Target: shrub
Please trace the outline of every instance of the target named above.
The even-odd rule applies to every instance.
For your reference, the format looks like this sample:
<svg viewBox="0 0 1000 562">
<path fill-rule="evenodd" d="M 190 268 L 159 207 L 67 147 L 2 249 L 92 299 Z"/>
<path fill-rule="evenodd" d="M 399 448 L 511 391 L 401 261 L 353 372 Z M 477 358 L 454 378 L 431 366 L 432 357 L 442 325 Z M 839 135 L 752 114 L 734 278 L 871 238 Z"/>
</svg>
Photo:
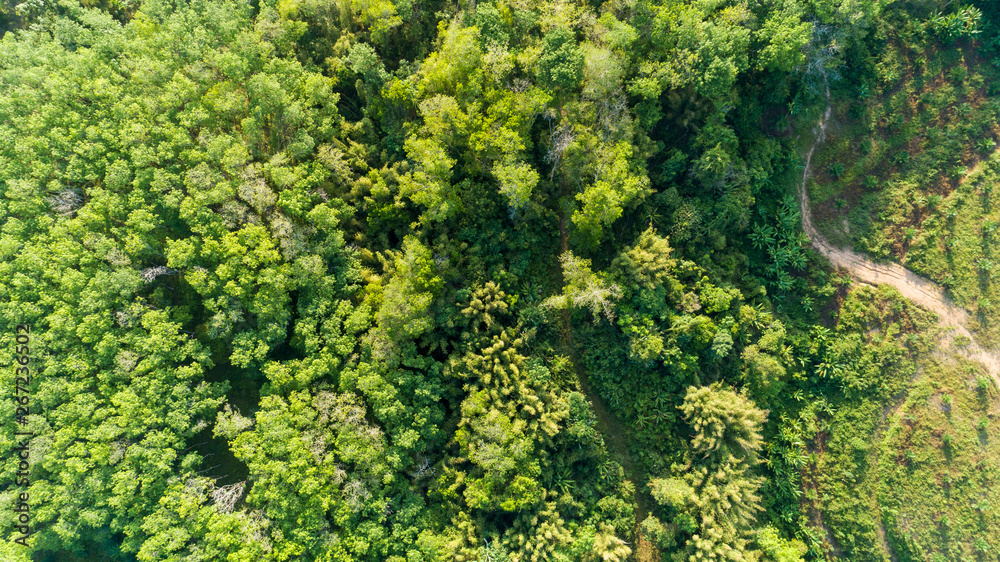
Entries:
<svg viewBox="0 0 1000 562">
<path fill-rule="evenodd" d="M 988 391 L 990 386 L 990 382 L 989 378 L 984 375 L 978 375 L 977 378 L 977 391 L 982 394 L 986 394 Z"/>
<path fill-rule="evenodd" d="M 974 543 L 974 547 L 976 551 L 980 553 L 985 554 L 990 553 L 991 549 L 990 545 L 982 537 L 978 537 Z"/>
<path fill-rule="evenodd" d="M 981 32 L 979 25 L 982 18 L 982 13 L 978 8 L 971 6 L 965 6 L 952 13 L 945 14 L 935 11 L 927 22 L 928 27 L 935 33 L 947 41 L 953 41 L 961 37 L 973 37 Z M 964 78 L 964 67 L 956 66 L 949 73 L 953 80 L 958 80 L 955 74 L 957 69 L 961 69 L 961 77 Z"/>
</svg>

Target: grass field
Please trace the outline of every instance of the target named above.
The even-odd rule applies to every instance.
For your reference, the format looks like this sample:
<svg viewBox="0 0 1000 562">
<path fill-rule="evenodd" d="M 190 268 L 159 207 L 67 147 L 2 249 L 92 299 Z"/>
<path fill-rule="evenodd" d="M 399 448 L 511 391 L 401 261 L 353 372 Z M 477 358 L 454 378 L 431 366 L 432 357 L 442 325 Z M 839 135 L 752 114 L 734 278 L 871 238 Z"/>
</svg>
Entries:
<svg viewBox="0 0 1000 562">
<path fill-rule="evenodd" d="M 923 375 L 912 383 L 905 400 L 889 419 L 879 442 L 877 495 L 883 521 L 892 550 L 900 560 L 996 560 L 1000 554 L 1000 536 L 995 532 L 1000 526 L 1000 463 L 1000 430 L 996 421 L 1000 411 L 996 394 L 987 383 L 981 385 L 977 367 L 966 362 L 932 355 L 923 364 Z"/>
<path fill-rule="evenodd" d="M 976 326 L 969 326 L 989 341 L 996 341 L 1000 334 L 1000 251 L 993 249 L 1000 240 L 1000 155 L 997 151 L 1000 134 L 1000 76 L 994 63 L 982 59 L 977 43 L 939 44 L 915 24 L 899 27 L 899 34 L 887 36 L 880 59 L 859 88 L 838 88 L 834 81 L 834 115 L 826 143 L 817 151 L 814 177 L 809 186 L 817 228 L 837 245 L 851 246 L 876 258 L 894 260 L 946 287 L 958 304 L 975 314 Z"/>
<path fill-rule="evenodd" d="M 892 288 L 861 286 L 853 288 L 841 307 L 835 332 L 836 356 L 844 365 L 819 401 L 829 405 L 804 424 L 816 428 L 807 446 L 810 460 L 803 469 L 803 506 L 811 525 L 825 540 L 826 556 L 831 559 L 902 561 L 943 561 L 998 560 L 1000 550 L 1000 462 L 1000 399 L 983 366 L 962 359 L 961 341 L 954 341 L 936 327 L 933 317 L 904 300 Z"/>
</svg>

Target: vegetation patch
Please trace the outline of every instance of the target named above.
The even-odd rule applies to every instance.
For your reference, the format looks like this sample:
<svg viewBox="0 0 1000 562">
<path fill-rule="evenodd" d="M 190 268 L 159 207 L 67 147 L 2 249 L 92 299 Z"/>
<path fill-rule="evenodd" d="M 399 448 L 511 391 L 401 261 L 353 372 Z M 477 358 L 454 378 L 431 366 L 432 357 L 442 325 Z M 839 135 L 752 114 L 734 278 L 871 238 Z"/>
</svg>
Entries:
<svg viewBox="0 0 1000 562">
<path fill-rule="evenodd" d="M 933 318 L 884 289 L 862 288 L 852 291 L 844 305 L 835 333 L 839 353 L 855 354 L 847 366 L 837 371 L 841 392 L 830 393 L 814 401 L 825 406 L 790 427 L 805 429 L 807 461 L 803 466 L 803 499 L 808 518 L 830 556 L 874 560 L 990 560 L 998 547 L 989 530 L 999 524 L 996 509 L 1000 455 L 996 439 L 997 416 L 996 391 L 982 365 L 964 361 L 954 348 L 940 349 L 943 341 L 934 336 Z M 867 364 L 873 369 L 866 371 L 857 367 Z"/>
<path fill-rule="evenodd" d="M 817 227 L 835 243 L 854 247 L 877 258 L 892 259 L 944 286 L 959 305 L 977 314 L 977 330 L 990 340 L 1000 335 L 996 303 L 1000 297 L 995 286 L 995 231 L 1000 220 L 991 201 L 998 170 L 997 140 L 1000 136 L 1000 99 L 998 95 L 997 45 L 991 21 L 971 6 L 955 13 L 971 19 L 968 30 L 948 33 L 937 12 L 914 10 L 902 6 L 888 10 L 880 32 L 863 49 L 868 49 L 866 61 L 845 80 L 833 81 L 834 116 L 827 143 L 817 153 L 810 190 Z"/>
<path fill-rule="evenodd" d="M 991 560 L 1000 552 L 1000 542 L 991 530 L 1000 525 L 1000 514 L 995 507 L 1000 504 L 1000 435 L 997 431 L 997 393 L 990 385 L 980 383 L 986 377 L 980 366 L 961 361 L 930 357 L 924 363 L 925 375 L 911 386 L 905 402 L 890 419 L 879 443 L 877 495 L 882 520 L 894 551 L 901 560 Z"/>
<path fill-rule="evenodd" d="M 837 112 L 811 188 L 828 231 L 876 254 L 915 264 L 937 280 L 953 258 L 952 291 L 989 321 L 993 300 L 993 186 L 996 97 L 989 65 L 997 12 L 940 0 L 650 0 L 622 1 L 266 0 L 35 0 L 0 5 L 0 342 L 0 509 L 11 510 L 30 494 L 32 532 L 0 518 L 0 560 L 425 562 L 772 561 L 993 556 L 991 496 L 975 497 L 974 485 L 993 486 L 993 472 L 968 469 L 994 460 L 992 413 L 950 362 L 933 359 L 936 321 L 889 289 L 860 286 L 825 268 L 804 237 L 796 193 L 805 146 L 833 87 Z"/>
</svg>

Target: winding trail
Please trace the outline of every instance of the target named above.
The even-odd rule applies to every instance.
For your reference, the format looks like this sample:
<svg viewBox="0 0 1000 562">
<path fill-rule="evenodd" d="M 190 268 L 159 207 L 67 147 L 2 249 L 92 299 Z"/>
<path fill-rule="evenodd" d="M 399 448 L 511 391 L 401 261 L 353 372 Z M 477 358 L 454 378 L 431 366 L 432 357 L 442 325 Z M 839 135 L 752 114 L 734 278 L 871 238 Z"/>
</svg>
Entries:
<svg viewBox="0 0 1000 562">
<path fill-rule="evenodd" d="M 955 304 L 937 284 L 916 274 L 897 263 L 880 264 L 856 252 L 834 246 L 817 231 L 812 222 L 811 211 L 806 188 L 807 181 L 811 173 L 811 159 L 818 145 L 825 140 L 826 130 L 832 114 L 832 106 L 829 85 L 825 86 L 827 104 L 825 111 L 818 124 L 817 136 L 806 157 L 802 180 L 799 187 L 799 198 L 803 229 L 814 247 L 837 268 L 842 268 L 863 282 L 875 285 L 886 284 L 893 286 L 906 298 L 937 314 L 941 326 L 952 330 L 952 336 L 966 336 L 971 343 L 964 350 L 968 357 L 984 364 L 996 384 L 1000 388 L 1000 354 L 977 343 L 968 326 L 970 319 L 968 312 Z"/>
<path fill-rule="evenodd" d="M 621 465 L 627 479 L 634 483 L 633 502 L 635 511 L 634 544 L 630 545 L 633 551 L 631 559 L 641 562 L 659 562 L 660 557 L 654 546 L 642 533 L 641 524 L 650 512 L 647 498 L 641 490 L 644 482 L 628 449 L 625 427 L 611 411 L 597 392 L 591 386 L 588 374 L 583 365 L 573 338 L 573 332 L 570 311 L 566 308 L 562 313 L 563 328 L 560 339 L 559 349 L 571 359 L 582 392 L 588 400 L 596 417 L 597 427 L 613 459 Z M 564 217 L 560 216 L 559 223 L 561 254 L 568 252 L 568 236 Z M 565 281 L 562 277 L 562 268 L 555 274 L 560 277 L 558 286 L 563 286 Z"/>
</svg>

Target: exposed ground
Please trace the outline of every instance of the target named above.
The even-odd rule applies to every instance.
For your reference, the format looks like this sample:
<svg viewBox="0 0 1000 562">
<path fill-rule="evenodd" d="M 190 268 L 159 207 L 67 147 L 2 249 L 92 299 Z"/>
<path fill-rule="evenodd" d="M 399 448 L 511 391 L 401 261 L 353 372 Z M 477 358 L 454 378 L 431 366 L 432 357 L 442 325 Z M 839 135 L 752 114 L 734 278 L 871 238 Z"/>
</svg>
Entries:
<svg viewBox="0 0 1000 562">
<path fill-rule="evenodd" d="M 832 113 L 829 86 L 826 90 L 827 106 L 817 126 L 816 138 L 807 155 L 799 191 L 800 207 L 804 231 L 817 251 L 829 260 L 834 267 L 847 270 L 851 275 L 865 283 L 890 285 L 897 289 L 904 297 L 937 314 L 941 325 L 952 331 L 952 340 L 956 336 L 967 338 L 969 343 L 963 347 L 963 351 L 968 357 L 985 365 L 996 384 L 1000 388 L 1000 354 L 996 350 L 987 348 L 976 342 L 968 327 L 970 319 L 968 312 L 954 304 L 941 287 L 896 263 L 881 264 L 848 249 L 836 247 L 818 232 L 813 223 L 806 185 L 811 173 L 811 162 L 815 150 L 825 139 L 825 135 Z"/>
</svg>

